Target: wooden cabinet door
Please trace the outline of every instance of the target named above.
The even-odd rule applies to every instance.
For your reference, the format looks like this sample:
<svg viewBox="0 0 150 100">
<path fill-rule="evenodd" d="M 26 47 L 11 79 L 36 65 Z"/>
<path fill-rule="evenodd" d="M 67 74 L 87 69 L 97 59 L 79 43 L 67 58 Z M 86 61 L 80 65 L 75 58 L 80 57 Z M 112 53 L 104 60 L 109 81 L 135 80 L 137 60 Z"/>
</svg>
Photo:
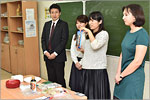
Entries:
<svg viewBox="0 0 150 100">
<path fill-rule="evenodd" d="M 5 69 L 5 56 L 4 45 L 2 43 L 1 48 L 1 68 L 4 69 Z"/>
<path fill-rule="evenodd" d="M 2 64 L 1 67 L 5 70 L 9 72 L 11 72 L 10 65 L 10 55 L 9 50 L 10 52 L 9 47 L 9 45 L 7 44 L 2 44 L 2 46 L 1 50 L 2 56 L 1 60 Z"/>
<path fill-rule="evenodd" d="M 18 74 L 25 75 L 25 65 L 24 52 L 24 48 L 20 47 L 19 46 L 17 50 L 18 64 Z"/>
<path fill-rule="evenodd" d="M 11 68 L 12 74 L 17 74 L 18 72 L 18 65 L 17 62 L 18 64 L 17 53 L 17 47 L 13 46 L 11 46 Z"/>
</svg>

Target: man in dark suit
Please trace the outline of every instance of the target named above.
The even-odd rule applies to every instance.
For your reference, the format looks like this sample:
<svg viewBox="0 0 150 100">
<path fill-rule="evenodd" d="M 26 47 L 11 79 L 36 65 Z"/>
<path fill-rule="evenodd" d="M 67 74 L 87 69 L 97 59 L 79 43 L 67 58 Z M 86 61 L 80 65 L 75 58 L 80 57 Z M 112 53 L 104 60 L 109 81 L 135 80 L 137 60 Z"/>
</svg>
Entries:
<svg viewBox="0 0 150 100">
<path fill-rule="evenodd" d="M 68 25 L 68 24 L 60 19 L 59 18 L 61 14 L 61 10 L 59 5 L 55 4 L 52 4 L 49 9 L 50 15 L 52 19 L 51 21 L 46 22 L 43 29 L 41 41 L 42 45 L 43 52 L 44 54 L 44 58 L 46 65 L 48 76 L 48 80 L 54 82 L 61 84 L 64 87 L 66 87 L 66 85 L 64 77 L 64 73 L 65 61 L 67 60 L 66 56 L 66 52 L 65 49 L 69 34 Z"/>
</svg>

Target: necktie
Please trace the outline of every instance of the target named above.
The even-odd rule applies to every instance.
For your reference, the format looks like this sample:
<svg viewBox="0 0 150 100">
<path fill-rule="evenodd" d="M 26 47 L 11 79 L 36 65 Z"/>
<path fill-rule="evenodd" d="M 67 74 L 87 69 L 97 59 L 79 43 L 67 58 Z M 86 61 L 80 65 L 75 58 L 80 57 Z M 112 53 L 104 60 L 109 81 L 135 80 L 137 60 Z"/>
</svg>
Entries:
<svg viewBox="0 0 150 100">
<path fill-rule="evenodd" d="M 51 51 L 51 39 L 54 31 L 54 27 L 55 23 L 53 23 L 50 33 L 49 42 L 49 48 Z"/>
</svg>

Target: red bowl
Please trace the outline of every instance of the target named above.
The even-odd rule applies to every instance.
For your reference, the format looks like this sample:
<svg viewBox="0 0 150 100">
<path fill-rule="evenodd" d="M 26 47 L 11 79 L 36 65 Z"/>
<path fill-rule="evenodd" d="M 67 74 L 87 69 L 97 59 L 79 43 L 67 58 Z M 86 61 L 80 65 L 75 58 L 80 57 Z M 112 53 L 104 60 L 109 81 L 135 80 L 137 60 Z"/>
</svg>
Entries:
<svg viewBox="0 0 150 100">
<path fill-rule="evenodd" d="M 7 80 L 6 83 L 6 87 L 9 88 L 18 88 L 20 85 L 20 80 L 16 79 L 9 79 L 11 80 Z"/>
</svg>

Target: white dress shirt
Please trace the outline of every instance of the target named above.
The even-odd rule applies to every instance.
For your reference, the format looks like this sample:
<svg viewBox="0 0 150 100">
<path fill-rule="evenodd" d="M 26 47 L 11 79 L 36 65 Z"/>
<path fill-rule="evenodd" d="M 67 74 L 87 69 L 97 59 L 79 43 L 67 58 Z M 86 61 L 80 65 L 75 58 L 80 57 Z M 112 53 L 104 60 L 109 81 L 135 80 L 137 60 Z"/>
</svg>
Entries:
<svg viewBox="0 0 150 100">
<path fill-rule="evenodd" d="M 74 40 L 75 36 L 74 34 L 72 38 L 72 39 L 70 53 L 71 51 L 71 57 L 74 63 L 76 64 L 78 61 L 77 57 L 83 58 L 81 57 L 83 57 L 83 53 L 79 51 L 77 51 L 76 44 L 76 40 Z M 84 49 L 85 39 L 85 33 L 83 31 L 82 36 L 81 45 Z"/>
</svg>

